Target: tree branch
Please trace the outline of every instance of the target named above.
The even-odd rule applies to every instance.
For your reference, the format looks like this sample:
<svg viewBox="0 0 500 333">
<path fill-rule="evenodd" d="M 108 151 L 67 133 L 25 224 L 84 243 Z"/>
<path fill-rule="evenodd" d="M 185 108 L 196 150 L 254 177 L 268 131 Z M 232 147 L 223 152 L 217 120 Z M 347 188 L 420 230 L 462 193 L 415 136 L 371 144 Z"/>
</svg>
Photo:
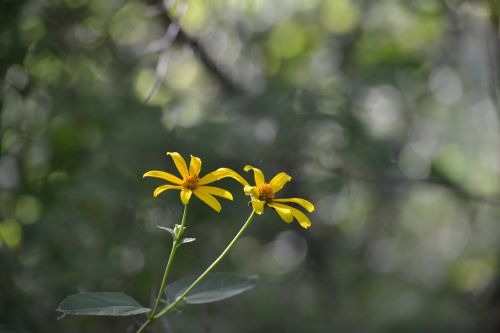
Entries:
<svg viewBox="0 0 500 333">
<path fill-rule="evenodd" d="M 229 74 L 222 71 L 217 63 L 208 53 L 201 43 L 195 38 L 186 33 L 182 27 L 178 25 L 179 30 L 176 35 L 175 42 L 181 43 L 189 46 L 194 52 L 200 61 L 205 67 L 221 84 L 226 91 L 233 93 L 242 94 L 245 92 L 243 88 L 232 79 Z M 161 18 L 166 28 L 167 29 L 175 21 L 170 15 L 167 10 L 163 10 Z M 149 5 L 154 7 L 163 6 L 162 0 L 143 0 Z"/>
</svg>

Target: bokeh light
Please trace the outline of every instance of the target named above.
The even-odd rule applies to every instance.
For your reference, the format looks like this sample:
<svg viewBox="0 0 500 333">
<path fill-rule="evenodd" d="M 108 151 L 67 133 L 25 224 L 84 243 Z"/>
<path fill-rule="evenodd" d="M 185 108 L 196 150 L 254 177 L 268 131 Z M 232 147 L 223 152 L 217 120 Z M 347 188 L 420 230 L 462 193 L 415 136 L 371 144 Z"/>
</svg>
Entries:
<svg viewBox="0 0 500 333">
<path fill-rule="evenodd" d="M 152 199 L 153 183 L 142 179 L 145 170 L 171 170 L 165 151 L 177 151 L 202 157 L 204 172 L 225 166 L 241 171 L 245 164 L 256 165 L 269 175 L 285 170 L 294 179 L 279 195 L 283 197 L 305 197 L 315 202 L 311 228 L 305 232 L 296 223 L 286 224 L 271 212 L 258 217 L 219 269 L 261 276 L 255 289 L 236 298 L 207 306 L 187 307 L 167 319 L 176 332 L 498 332 L 500 204 L 500 114 L 498 6 L 492 1 L 245 0 L 102 1 L 98 0 L 26 1 L 3 1 L 0 11 L 0 332 L 133 332 L 134 321 L 68 317 L 58 321 L 55 310 L 65 295 L 85 290 L 123 290 L 144 304 L 150 304 L 151 290 L 156 290 L 170 246 L 170 235 L 156 226 L 173 227 L 183 213 L 176 194 L 168 193 Z M 187 233 L 197 241 L 180 248 L 171 279 L 178 279 L 198 273 L 219 253 L 249 213 L 248 199 L 234 181 L 221 181 L 234 195 L 234 203 L 225 202 L 220 215 L 195 202 L 190 207 Z"/>
</svg>

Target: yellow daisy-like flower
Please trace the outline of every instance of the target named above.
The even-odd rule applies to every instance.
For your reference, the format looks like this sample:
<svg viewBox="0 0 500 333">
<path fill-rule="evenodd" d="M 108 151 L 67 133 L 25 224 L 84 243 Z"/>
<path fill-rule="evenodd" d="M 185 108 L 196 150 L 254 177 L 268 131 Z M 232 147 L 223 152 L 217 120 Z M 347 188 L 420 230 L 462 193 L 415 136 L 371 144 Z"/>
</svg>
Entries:
<svg viewBox="0 0 500 333">
<path fill-rule="evenodd" d="M 187 205 L 193 193 L 197 197 L 219 213 L 221 209 L 221 204 L 214 196 L 222 197 L 229 200 L 233 200 L 233 196 L 229 191 L 216 187 L 206 185 L 223 178 L 228 177 L 233 177 L 234 171 L 226 168 L 222 168 L 207 174 L 200 178 L 199 174 L 201 170 L 202 163 L 200 158 L 191 155 L 189 170 L 183 157 L 178 152 L 166 152 L 172 159 L 177 169 L 182 177 L 182 179 L 174 175 L 167 172 L 154 170 L 146 172 L 142 177 L 152 177 L 167 180 L 175 185 L 161 185 L 155 189 L 153 195 L 155 198 L 164 191 L 174 189 L 181 190 L 180 195 L 182 203 Z"/>
<path fill-rule="evenodd" d="M 255 186 L 251 186 L 244 180 L 243 180 L 244 190 L 246 194 L 251 195 L 251 201 L 253 208 L 258 215 L 263 214 L 265 206 L 269 206 L 275 210 L 282 220 L 290 224 L 295 218 L 302 227 L 306 229 L 310 227 L 311 223 L 308 217 L 301 211 L 289 205 L 282 203 L 294 203 L 300 205 L 308 211 L 313 212 L 315 208 L 313 204 L 309 201 L 301 198 L 286 198 L 276 199 L 275 194 L 283 188 L 286 183 L 292 179 L 288 174 L 281 172 L 271 179 L 269 183 L 266 182 L 263 172 L 259 169 L 249 165 L 248 165 L 243 169 L 247 172 L 251 170 L 254 172 Z M 230 177 L 235 177 L 231 173 Z"/>
</svg>

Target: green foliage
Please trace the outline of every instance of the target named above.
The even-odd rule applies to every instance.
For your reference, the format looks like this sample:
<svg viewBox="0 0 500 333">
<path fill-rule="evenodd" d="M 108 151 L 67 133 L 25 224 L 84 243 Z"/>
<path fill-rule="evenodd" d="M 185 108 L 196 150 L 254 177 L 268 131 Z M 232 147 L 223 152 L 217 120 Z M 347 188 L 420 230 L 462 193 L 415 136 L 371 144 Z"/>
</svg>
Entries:
<svg viewBox="0 0 500 333">
<path fill-rule="evenodd" d="M 168 66 L 155 95 L 146 103 L 145 98 L 156 80 L 157 66 L 164 43 L 153 44 L 167 32 L 165 12 L 176 16 L 179 6 L 163 11 L 151 1 L 121 0 L 0 1 L 0 327 L 21 332 L 125 332 L 131 321 L 85 318 L 57 320 L 54 309 L 73 290 L 132 290 L 142 304 L 149 304 L 151 287 L 157 287 L 171 240 L 157 225 L 171 226 L 179 220 L 178 194 L 169 193 L 153 201 L 150 185 L 140 178 L 147 169 L 169 167 L 163 155 L 167 150 L 202 156 L 206 170 L 224 165 L 238 170 L 251 161 L 268 173 L 284 170 L 295 176 L 293 186 L 286 190 L 289 197 L 302 194 L 317 204 L 308 233 L 266 215 L 256 221 L 220 269 L 262 276 L 258 286 L 240 303 L 229 301 L 185 309 L 182 316 L 168 316 L 178 332 L 334 332 L 495 332 L 498 305 L 500 192 L 498 97 L 498 58 L 494 20 L 498 17 L 498 1 L 296 0 L 271 1 L 243 0 L 186 1 L 188 8 L 180 23 L 185 35 L 167 48 Z M 227 182 L 235 198 L 233 205 L 223 204 L 223 218 L 194 202 L 189 236 L 197 239 L 193 246 L 181 246 L 174 267 L 176 277 L 188 276 L 205 265 L 222 250 L 220 244 L 233 236 L 241 212 L 249 209 L 239 188 Z"/>
<path fill-rule="evenodd" d="M 245 277 L 234 273 L 216 272 L 214 273 L 209 273 L 204 280 L 197 285 L 184 299 L 185 303 L 190 304 L 202 304 L 216 302 L 238 295 L 255 287 L 257 278 L 255 277 Z M 165 292 L 168 300 L 176 300 L 195 280 L 197 276 L 180 280 L 167 285 Z"/>
<path fill-rule="evenodd" d="M 62 301 L 57 310 L 63 314 L 78 315 L 113 316 L 130 316 L 150 312 L 151 309 L 144 307 L 131 297 L 121 292 L 85 292 L 69 296 L 64 300 Z"/>
</svg>

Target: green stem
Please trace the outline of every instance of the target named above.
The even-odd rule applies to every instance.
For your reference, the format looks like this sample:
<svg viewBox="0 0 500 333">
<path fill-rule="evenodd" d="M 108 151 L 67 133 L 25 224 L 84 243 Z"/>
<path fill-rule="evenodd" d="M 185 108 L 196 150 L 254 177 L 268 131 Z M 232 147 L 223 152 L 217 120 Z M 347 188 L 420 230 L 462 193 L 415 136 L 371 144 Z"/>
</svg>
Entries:
<svg viewBox="0 0 500 333">
<path fill-rule="evenodd" d="M 146 330 L 146 327 L 150 325 L 154 320 L 151 320 L 152 317 L 148 318 L 137 331 L 136 333 L 140 333 L 144 331 L 145 328 Z"/>
<path fill-rule="evenodd" d="M 255 210 L 250 215 L 247 220 L 229 244 L 214 262 L 193 282 L 174 302 L 170 304 L 156 315 L 151 316 L 155 321 L 169 312 L 177 306 L 198 284 L 202 280 L 213 270 L 234 246 L 239 239 L 248 227 L 253 219 L 255 215 Z"/>
<path fill-rule="evenodd" d="M 187 213 L 187 205 L 188 204 L 184 205 L 184 209 L 180 227 L 175 229 L 175 234 L 172 247 L 168 261 L 164 272 L 163 277 L 154 306 L 149 317 L 138 330 L 136 333 L 140 333 L 144 331 L 144 329 L 154 322 L 157 318 L 154 316 L 157 310 L 159 305 L 167 282 L 168 274 L 178 247 L 181 240 L 184 229 Z"/>
</svg>

